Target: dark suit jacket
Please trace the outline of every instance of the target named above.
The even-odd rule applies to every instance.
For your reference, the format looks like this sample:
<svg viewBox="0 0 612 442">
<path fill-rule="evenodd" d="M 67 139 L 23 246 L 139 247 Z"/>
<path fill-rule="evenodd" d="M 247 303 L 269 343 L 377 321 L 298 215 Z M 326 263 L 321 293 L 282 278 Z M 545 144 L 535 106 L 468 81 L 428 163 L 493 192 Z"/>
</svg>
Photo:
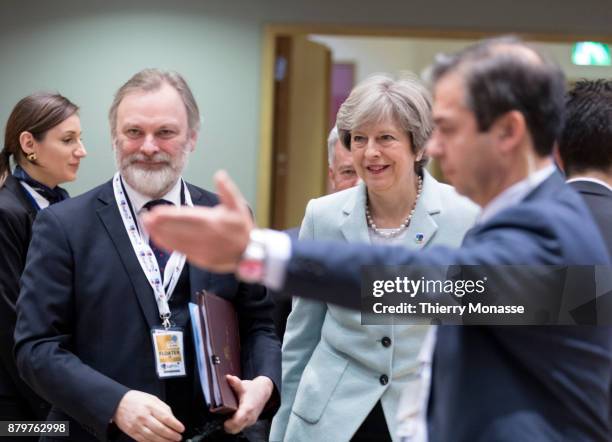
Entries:
<svg viewBox="0 0 612 442">
<path fill-rule="evenodd" d="M 608 441 L 612 439 L 609 417 L 612 368 L 612 335 L 607 327 L 573 327 L 549 326 L 529 327 L 441 326 L 434 357 L 433 380 L 428 419 L 430 441 Z M 468 232 L 460 249 L 433 248 L 415 253 L 402 248 L 370 247 L 354 244 L 325 244 L 301 241 L 292 243 L 292 257 L 288 265 L 285 289 L 290 294 L 315 296 L 319 299 L 358 308 L 361 299 L 342 295 L 359 290 L 361 265 L 526 264 L 565 265 L 610 264 L 610 259 L 594 221 L 581 198 L 555 173 L 529 194 L 523 202 L 505 210 Z"/>
<path fill-rule="evenodd" d="M 108 182 L 78 197 L 41 211 L 34 225 L 33 236 L 22 281 L 22 292 L 17 306 L 18 318 L 15 334 L 17 363 L 25 380 L 53 405 L 49 420 L 70 420 L 71 439 L 80 441 L 106 438 L 109 423 L 122 396 L 130 389 L 140 390 L 165 399 L 165 389 L 156 374 L 150 329 L 160 324 L 159 315 L 152 291 L 132 248 L 114 199 L 112 183 Z M 271 316 L 272 304 L 263 287 L 238 283 L 233 276 L 208 273 L 190 265 L 188 269 L 192 296 L 196 290 L 207 289 L 234 302 L 240 323 L 243 377 L 248 379 L 261 375 L 268 376 L 280 388 L 280 349 Z M 217 205 L 217 196 L 188 184 L 194 205 Z"/>
<path fill-rule="evenodd" d="M 13 337 L 16 318 L 15 307 L 19 293 L 19 279 L 25 266 L 26 256 L 31 237 L 32 224 L 36 215 L 36 210 L 29 201 L 25 190 L 13 176 L 9 175 L 0 190 L 0 420 L 44 420 L 49 410 L 48 405 L 29 388 L 21 379 L 18 373 L 13 354 Z"/>
<path fill-rule="evenodd" d="M 598 226 L 603 237 L 609 253 L 612 257 L 612 191 L 600 184 L 589 181 L 574 181 L 569 184 L 579 192 L 587 204 Z M 611 407 L 611 423 L 612 421 L 612 405 Z"/>
<path fill-rule="evenodd" d="M 600 184 L 589 181 L 574 181 L 569 184 L 579 192 L 587 204 L 598 226 L 603 237 L 608 250 L 612 257 L 612 191 Z"/>
</svg>

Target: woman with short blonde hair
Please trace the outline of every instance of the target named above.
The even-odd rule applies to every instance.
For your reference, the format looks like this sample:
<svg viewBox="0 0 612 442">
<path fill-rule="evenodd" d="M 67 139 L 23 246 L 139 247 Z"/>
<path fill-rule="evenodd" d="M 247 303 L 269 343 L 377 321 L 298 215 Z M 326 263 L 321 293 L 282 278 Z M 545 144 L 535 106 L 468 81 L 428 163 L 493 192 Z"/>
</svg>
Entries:
<svg viewBox="0 0 612 442">
<path fill-rule="evenodd" d="M 477 208 L 446 185 L 437 182 L 425 169 L 425 145 L 433 129 L 430 93 L 413 76 L 396 79 L 386 75 L 376 75 L 357 85 L 338 111 L 337 126 L 342 142 L 352 152 L 355 170 L 363 181 L 357 187 L 309 201 L 299 238 L 392 244 L 418 249 L 435 244 L 459 246 L 464 234 L 476 218 Z M 414 415 L 424 414 L 429 383 L 421 374 L 430 361 L 417 358 L 430 327 L 426 325 L 361 325 L 360 314 L 337 306 L 295 297 L 293 309 L 288 319 L 283 348 L 283 373 L 281 407 L 274 420 L 270 440 L 275 441 L 309 441 L 313 440 L 354 441 L 382 441 L 395 439 L 396 417 L 400 393 L 407 390 Z M 421 418 L 418 430 L 423 434 L 425 421 Z M 361 293 L 346 293 L 345 296 L 359 297 Z"/>
</svg>

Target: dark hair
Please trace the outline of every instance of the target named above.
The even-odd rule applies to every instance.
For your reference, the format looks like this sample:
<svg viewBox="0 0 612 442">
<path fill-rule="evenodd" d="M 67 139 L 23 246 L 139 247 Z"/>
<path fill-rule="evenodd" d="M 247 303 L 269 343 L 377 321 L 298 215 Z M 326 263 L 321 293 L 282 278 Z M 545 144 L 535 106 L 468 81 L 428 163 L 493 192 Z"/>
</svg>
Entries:
<svg viewBox="0 0 612 442">
<path fill-rule="evenodd" d="M 68 99 L 57 93 L 39 92 L 23 98 L 14 107 L 7 121 L 5 131 L 4 146 L 0 154 L 0 186 L 10 172 L 10 157 L 13 156 L 18 163 L 23 155 L 19 139 L 22 132 L 30 132 L 35 140 L 42 141 L 48 131 L 74 114 L 78 111 L 78 107 Z"/>
<path fill-rule="evenodd" d="M 559 151 L 564 164 L 565 172 L 570 175 L 591 170 L 598 170 L 608 173 L 612 172 L 612 80 L 601 80 L 580 80 L 568 93 L 566 97 L 566 122 L 559 143 Z"/>
<path fill-rule="evenodd" d="M 480 131 L 487 131 L 498 117 L 510 111 L 516 110 L 523 114 L 537 154 L 541 156 L 550 155 L 563 127 L 563 118 L 565 83 L 564 74 L 558 66 L 518 38 L 511 36 L 505 36 L 485 40 L 468 47 L 456 54 L 438 57 L 432 69 L 432 78 L 435 83 L 446 74 L 457 71 L 461 73 L 466 85 L 466 104 L 474 114 Z"/>
</svg>

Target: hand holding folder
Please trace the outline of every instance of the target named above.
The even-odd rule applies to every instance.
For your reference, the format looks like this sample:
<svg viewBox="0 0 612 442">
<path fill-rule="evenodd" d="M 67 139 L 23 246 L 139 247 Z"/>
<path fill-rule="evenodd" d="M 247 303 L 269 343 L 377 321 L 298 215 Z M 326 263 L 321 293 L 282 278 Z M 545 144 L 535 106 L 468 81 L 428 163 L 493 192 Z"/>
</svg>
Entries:
<svg viewBox="0 0 612 442">
<path fill-rule="evenodd" d="M 240 340 L 237 315 L 232 303 L 211 293 L 203 291 L 197 294 L 197 305 L 193 303 L 189 304 L 199 375 L 204 396 L 211 412 L 215 413 L 228 414 L 234 413 L 238 407 L 238 401 L 234 392 L 226 378 L 228 374 L 241 377 L 240 358 Z"/>
</svg>

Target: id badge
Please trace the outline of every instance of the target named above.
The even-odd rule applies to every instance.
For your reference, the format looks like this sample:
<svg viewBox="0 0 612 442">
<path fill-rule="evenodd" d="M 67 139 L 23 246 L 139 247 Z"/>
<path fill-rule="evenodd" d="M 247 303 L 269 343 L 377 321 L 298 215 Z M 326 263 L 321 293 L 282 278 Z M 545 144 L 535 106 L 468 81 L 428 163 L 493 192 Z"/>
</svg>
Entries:
<svg viewBox="0 0 612 442">
<path fill-rule="evenodd" d="M 153 328 L 151 332 L 153 341 L 157 375 L 161 379 L 186 376 L 185 365 L 183 330 L 175 327 L 167 329 L 161 327 L 159 328 Z"/>
</svg>

